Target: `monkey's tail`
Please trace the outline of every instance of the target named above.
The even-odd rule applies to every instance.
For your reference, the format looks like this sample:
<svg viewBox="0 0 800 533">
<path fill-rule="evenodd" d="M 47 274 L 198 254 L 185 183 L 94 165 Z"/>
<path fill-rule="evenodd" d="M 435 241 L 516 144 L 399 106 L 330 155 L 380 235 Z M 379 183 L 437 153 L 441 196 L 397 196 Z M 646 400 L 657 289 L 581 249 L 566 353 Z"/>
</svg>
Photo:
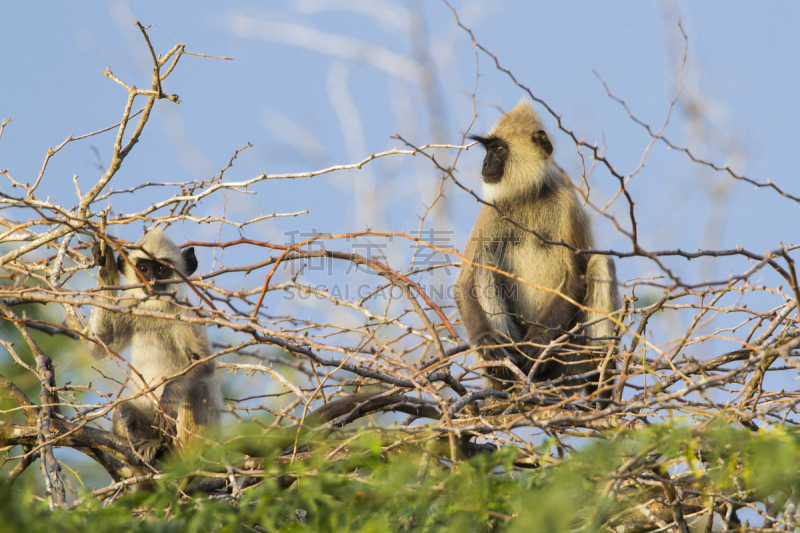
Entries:
<svg viewBox="0 0 800 533">
<path fill-rule="evenodd" d="M 585 333 L 590 339 L 587 345 L 604 348 L 600 352 L 595 354 L 590 362 L 590 368 L 600 368 L 602 373 L 597 384 L 587 387 L 588 392 L 595 390 L 597 385 L 601 385 L 605 389 L 599 396 L 607 399 L 611 397 L 612 391 L 606 387 L 613 382 L 613 377 L 609 378 L 608 374 L 616 368 L 613 349 L 610 353 L 608 348 L 613 347 L 617 342 L 614 338 L 616 324 L 605 316 L 619 310 L 622 306 L 613 258 L 601 255 L 593 255 L 589 260 L 586 277 L 586 296 L 583 304 L 591 309 L 585 313 L 585 322 L 598 321 L 586 328 Z M 604 359 L 609 356 L 609 360 Z"/>
</svg>

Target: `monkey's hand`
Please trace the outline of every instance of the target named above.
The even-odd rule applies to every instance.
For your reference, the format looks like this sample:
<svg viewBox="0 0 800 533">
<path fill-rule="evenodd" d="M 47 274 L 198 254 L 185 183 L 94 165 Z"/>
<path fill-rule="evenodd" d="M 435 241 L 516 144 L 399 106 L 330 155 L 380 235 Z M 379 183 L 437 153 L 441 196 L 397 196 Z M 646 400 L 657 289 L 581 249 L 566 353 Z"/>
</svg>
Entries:
<svg viewBox="0 0 800 533">
<path fill-rule="evenodd" d="M 546 346 L 549 345 L 552 339 L 549 331 L 545 328 L 537 324 L 533 324 L 528 329 L 522 340 L 524 346 L 523 350 L 530 355 L 541 353 Z"/>
<path fill-rule="evenodd" d="M 107 285 L 115 285 L 119 284 L 120 276 L 116 261 L 115 255 L 112 247 L 99 241 L 95 241 L 92 246 L 92 254 L 95 264 L 99 266 L 99 270 L 98 274 L 102 282 Z M 101 253 L 101 248 L 104 244 L 104 253 Z"/>
<path fill-rule="evenodd" d="M 546 359 L 537 363 L 545 349 L 546 349 L 553 339 L 550 331 L 537 324 L 530 326 L 522 340 L 522 350 L 525 360 L 520 362 L 519 367 L 527 374 L 536 366 L 536 371 L 532 377 L 535 379 L 553 373 L 558 365 L 555 356 L 561 350 L 555 349 L 551 349 Z"/>
<path fill-rule="evenodd" d="M 482 360 L 486 361 L 493 360 L 501 360 L 509 357 L 508 351 L 500 345 L 509 344 L 510 341 L 496 332 L 491 331 L 480 334 L 476 337 L 473 343 L 478 350 L 478 354 Z"/>
</svg>

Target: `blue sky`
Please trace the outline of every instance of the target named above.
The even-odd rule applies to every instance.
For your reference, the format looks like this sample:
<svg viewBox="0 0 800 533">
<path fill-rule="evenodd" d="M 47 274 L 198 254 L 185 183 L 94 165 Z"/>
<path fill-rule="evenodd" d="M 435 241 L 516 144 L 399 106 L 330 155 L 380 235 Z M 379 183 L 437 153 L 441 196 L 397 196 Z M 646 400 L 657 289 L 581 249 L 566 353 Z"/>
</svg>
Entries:
<svg viewBox="0 0 800 533">
<path fill-rule="evenodd" d="M 36 176 L 46 150 L 71 134 L 82 134 L 111 125 L 118 119 L 126 94 L 98 72 L 107 67 L 128 83 L 149 84 L 148 52 L 133 21 L 150 24 L 154 46 L 161 53 L 180 41 L 191 51 L 233 57 L 235 62 L 188 57 L 166 85 L 182 97 L 180 106 L 160 101 L 152 122 L 114 185 L 208 177 L 225 165 L 235 149 L 254 143 L 234 170 L 238 178 L 353 162 L 372 152 L 402 146 L 389 136 L 399 133 L 416 144 L 434 140 L 456 143 L 473 116 L 469 94 L 475 86 L 475 56 L 466 34 L 455 26 L 453 15 L 441 1 L 343 2 L 309 0 L 293 2 L 180 2 L 6 3 L 1 7 L 0 116 L 13 119 L 0 144 L 0 164 L 22 182 Z M 636 167 L 648 139 L 617 104 L 607 98 L 593 68 L 642 120 L 659 127 L 676 90 L 682 45 L 676 21 L 681 20 L 690 40 L 684 95 L 665 134 L 678 145 L 693 141 L 692 126 L 705 139 L 695 146 L 718 164 L 728 163 L 759 182 L 770 178 L 791 191 L 798 180 L 788 168 L 800 106 L 796 68 L 800 52 L 795 27 L 800 7 L 788 1 L 766 8 L 743 2 L 630 2 L 581 2 L 457 2 L 453 4 L 476 37 L 540 97 L 548 102 L 580 138 L 606 144 L 609 158 L 627 173 Z M 681 220 L 667 228 L 654 219 L 647 234 L 657 246 L 682 245 L 719 189 L 724 189 L 728 215 L 722 246 L 740 244 L 760 251 L 790 237 L 797 206 L 687 163 L 685 158 L 656 147 L 634 188 L 645 225 L 650 211 L 679 210 Z M 59 156 L 43 185 L 49 194 L 72 193 L 71 175 L 77 174 L 86 186 L 98 178 L 97 161 L 107 162 L 110 144 L 105 137 L 71 146 Z M 507 110 L 524 94 L 481 53 L 478 100 Z M 377 189 L 395 192 L 412 187 L 423 193 L 413 200 L 402 192 L 405 215 L 421 214 L 427 178 L 401 172 L 387 177 L 379 163 L 368 170 Z M 309 207 L 308 201 L 326 203 L 325 193 L 295 195 L 315 190 L 305 181 L 294 187 L 273 184 L 257 198 L 260 209 Z M 414 65 L 415 39 L 421 33 L 425 67 L 432 72 L 438 124 L 432 125 L 416 72 L 404 72 L 401 60 Z M 305 226 L 337 224 L 337 229 L 356 230 L 375 223 L 376 219 L 312 210 Z M 575 176 L 581 164 L 568 137 L 556 132 L 557 160 Z M 348 177 L 316 180 L 339 204 L 345 204 Z M 480 106 L 475 130 L 488 129 L 500 113 L 490 106 Z M 469 222 L 478 206 L 456 194 L 458 209 Z M 460 167 L 465 182 L 477 182 L 470 172 L 478 153 Z M 687 123 L 686 102 L 700 107 L 695 125 Z M 616 189 L 608 176 L 596 175 L 598 191 Z M 363 51 L 363 60 L 354 59 L 345 44 Z M 392 213 L 394 228 L 407 222 L 401 213 Z M 355 112 L 348 125 L 340 118 L 348 109 Z"/>
</svg>

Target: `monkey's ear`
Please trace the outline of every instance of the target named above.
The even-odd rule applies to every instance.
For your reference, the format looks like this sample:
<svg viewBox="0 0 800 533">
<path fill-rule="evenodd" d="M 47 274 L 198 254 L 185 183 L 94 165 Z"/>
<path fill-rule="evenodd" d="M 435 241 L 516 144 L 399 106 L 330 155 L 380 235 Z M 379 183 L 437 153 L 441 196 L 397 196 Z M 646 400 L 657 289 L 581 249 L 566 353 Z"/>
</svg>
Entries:
<svg viewBox="0 0 800 533">
<path fill-rule="evenodd" d="M 182 254 L 186 268 L 186 272 L 184 274 L 188 276 L 194 273 L 198 266 L 198 261 L 195 255 L 194 248 L 190 247 L 182 251 Z"/>
<path fill-rule="evenodd" d="M 553 150 L 553 146 L 544 130 L 540 130 L 532 134 L 532 141 L 543 149 L 548 157 L 552 154 Z"/>
</svg>

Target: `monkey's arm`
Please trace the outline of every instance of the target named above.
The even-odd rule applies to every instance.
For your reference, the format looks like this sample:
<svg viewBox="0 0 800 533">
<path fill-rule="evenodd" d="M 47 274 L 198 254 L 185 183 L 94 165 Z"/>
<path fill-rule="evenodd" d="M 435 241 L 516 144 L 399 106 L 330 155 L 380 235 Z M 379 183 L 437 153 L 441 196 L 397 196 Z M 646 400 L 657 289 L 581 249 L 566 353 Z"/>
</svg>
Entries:
<svg viewBox="0 0 800 533">
<path fill-rule="evenodd" d="M 101 242 L 95 241 L 92 246 L 92 253 L 95 264 L 99 267 L 98 274 L 98 286 L 117 285 L 120 283 L 120 274 L 114 252 L 111 246 L 106 244 L 101 254 Z M 103 291 L 104 294 L 116 295 L 116 290 Z"/>
<path fill-rule="evenodd" d="M 90 329 L 101 343 L 90 342 L 90 351 L 95 358 L 100 359 L 107 357 L 108 353 L 103 344 L 117 352 L 124 349 L 130 342 L 132 334 L 131 318 L 127 315 L 112 312 L 99 307 L 94 307 L 90 319 Z M 105 245 L 105 251 L 102 255 L 100 242 L 94 242 L 92 252 L 95 262 L 99 266 L 98 275 L 98 286 L 114 286 L 120 284 L 120 275 L 113 250 L 110 246 Z M 114 298 L 117 294 L 117 290 L 110 289 L 101 291 L 102 295 Z M 116 299 L 111 303 L 119 303 Z"/>
<path fill-rule="evenodd" d="M 477 297 L 478 288 L 474 282 L 474 267 L 465 263 L 461 267 L 461 271 L 455 286 L 454 294 L 462 323 L 472 344 L 476 346 L 483 346 L 482 340 L 489 340 L 493 331 L 487 319 L 484 311 Z"/>
<path fill-rule="evenodd" d="M 506 339 L 493 328 L 487 316 L 487 311 L 497 317 L 497 321 L 505 321 L 503 305 L 496 284 L 495 273 L 480 267 L 479 264 L 490 264 L 491 255 L 487 250 L 487 244 L 485 237 L 489 214 L 484 207 L 478 218 L 465 248 L 464 255 L 467 261 L 462 262 L 459 276 L 454 288 L 454 295 L 462 322 L 471 345 L 479 348 L 509 343 L 510 339 Z M 481 350 L 481 356 L 485 359 L 498 359 L 505 356 L 503 348 L 496 350 Z M 484 309 L 482 302 L 489 305 L 493 309 Z"/>
</svg>

